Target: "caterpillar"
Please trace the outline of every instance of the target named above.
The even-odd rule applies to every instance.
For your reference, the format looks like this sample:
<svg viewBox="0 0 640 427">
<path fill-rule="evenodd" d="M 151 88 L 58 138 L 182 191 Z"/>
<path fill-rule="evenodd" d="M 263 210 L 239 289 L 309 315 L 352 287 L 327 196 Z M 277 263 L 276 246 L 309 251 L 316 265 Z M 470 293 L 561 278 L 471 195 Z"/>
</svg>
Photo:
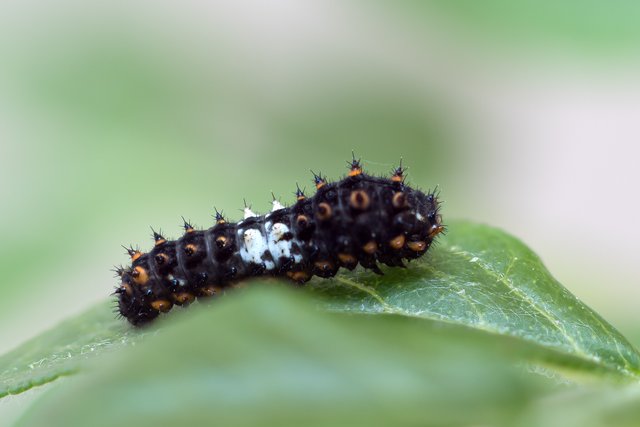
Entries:
<svg viewBox="0 0 640 427">
<path fill-rule="evenodd" d="M 272 211 L 264 215 L 258 215 L 245 205 L 244 219 L 236 223 L 229 222 L 219 211 L 215 210 L 215 225 L 205 230 L 196 230 L 190 222 L 184 220 L 184 236 L 172 241 L 152 229 L 155 246 L 146 254 L 132 247 L 126 248 L 132 264 L 126 268 L 117 267 L 115 271 L 121 282 L 115 291 L 119 314 L 136 326 L 145 324 L 176 305 L 187 305 L 196 299 L 213 297 L 246 278 L 265 275 L 286 277 L 300 285 L 314 276 L 325 278 L 335 276 L 340 267 L 352 270 L 358 265 L 382 275 L 378 262 L 393 267 L 404 266 L 403 260 L 411 260 L 422 256 L 429 248 L 437 235 L 445 229 L 439 211 L 440 204 L 434 191 L 424 192 L 408 186 L 405 181 L 405 169 L 401 164 L 386 178 L 364 174 L 360 161 L 353 157 L 347 175 L 338 182 L 330 182 L 321 174 L 312 171 L 316 194 L 308 198 L 298 186 L 295 194 L 296 202 L 287 208 L 274 198 Z"/>
</svg>

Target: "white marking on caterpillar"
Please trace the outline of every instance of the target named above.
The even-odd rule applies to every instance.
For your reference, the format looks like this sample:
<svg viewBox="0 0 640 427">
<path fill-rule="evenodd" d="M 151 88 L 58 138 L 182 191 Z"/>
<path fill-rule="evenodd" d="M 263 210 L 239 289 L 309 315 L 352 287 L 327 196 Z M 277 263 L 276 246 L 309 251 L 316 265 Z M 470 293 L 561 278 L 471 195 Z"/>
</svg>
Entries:
<svg viewBox="0 0 640 427">
<path fill-rule="evenodd" d="M 266 240 L 259 230 L 253 229 L 244 230 L 238 229 L 238 236 L 242 235 L 242 240 L 243 244 L 241 244 L 240 253 L 241 258 L 246 262 L 252 262 L 256 264 L 263 264 L 262 255 L 268 250 L 268 246 Z"/>
<path fill-rule="evenodd" d="M 283 239 L 284 235 L 289 232 L 289 228 L 284 223 L 276 223 L 271 226 L 271 223 L 267 223 L 265 227 L 269 236 L 267 237 L 269 250 L 276 262 L 282 257 L 289 258 L 291 255 L 291 242 Z"/>
<path fill-rule="evenodd" d="M 253 217 L 257 217 L 258 215 L 252 211 L 249 207 L 245 207 L 244 210 L 244 219 L 247 219 Z"/>
<path fill-rule="evenodd" d="M 279 202 L 280 201 L 274 199 L 272 202 L 272 212 L 286 208 Z"/>
</svg>

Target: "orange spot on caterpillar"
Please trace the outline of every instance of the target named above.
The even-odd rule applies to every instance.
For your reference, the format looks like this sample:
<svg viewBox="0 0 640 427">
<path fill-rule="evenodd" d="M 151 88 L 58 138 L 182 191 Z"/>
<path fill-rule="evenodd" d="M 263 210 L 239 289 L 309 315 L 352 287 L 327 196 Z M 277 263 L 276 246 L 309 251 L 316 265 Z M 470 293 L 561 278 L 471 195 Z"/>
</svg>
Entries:
<svg viewBox="0 0 640 427">
<path fill-rule="evenodd" d="M 218 210 L 214 208 L 215 212 L 215 223 L 219 225 L 227 223 L 224 217 L 222 212 L 218 212 Z"/>
<path fill-rule="evenodd" d="M 318 190 L 325 186 L 327 183 L 326 179 L 323 177 L 321 173 L 316 174 L 315 172 L 311 171 L 314 176 L 314 182 L 317 190 Z"/>
<path fill-rule="evenodd" d="M 393 174 L 391 178 L 391 181 L 395 183 L 402 183 L 404 179 L 404 172 L 405 170 L 402 165 L 402 160 L 401 158 L 399 166 L 393 171 Z"/>
<path fill-rule="evenodd" d="M 171 309 L 173 305 L 170 301 L 161 299 L 153 301 L 152 301 L 150 305 L 155 310 L 162 312 L 167 312 Z"/>
<path fill-rule="evenodd" d="M 404 208 L 408 206 L 406 193 L 401 192 L 397 192 L 393 195 L 392 200 L 392 204 L 396 209 L 400 209 Z"/>
<path fill-rule="evenodd" d="M 143 254 L 143 253 L 138 250 L 134 249 L 131 247 L 128 248 L 124 246 L 122 246 L 127 252 L 127 253 L 131 258 L 132 261 L 135 261 L 140 258 Z"/>
<path fill-rule="evenodd" d="M 310 276 L 307 272 L 303 271 L 290 271 L 286 273 L 288 277 L 295 281 L 299 283 L 303 283 L 309 280 Z"/>
<path fill-rule="evenodd" d="M 356 264 L 357 263 L 357 259 L 352 255 L 347 253 L 338 253 L 338 258 L 343 265 L 348 266 L 352 266 Z"/>
<path fill-rule="evenodd" d="M 354 208 L 360 210 L 365 210 L 369 208 L 370 204 L 370 198 L 368 194 L 362 190 L 356 190 L 351 192 L 350 197 L 350 205 Z"/>
<path fill-rule="evenodd" d="M 444 231 L 444 226 L 437 224 L 432 226 L 429 232 L 429 238 L 433 239 L 434 238 L 439 234 Z"/>
<path fill-rule="evenodd" d="M 373 240 L 371 240 L 362 247 L 363 251 L 368 254 L 373 254 L 377 251 L 378 247 L 377 243 Z"/>
<path fill-rule="evenodd" d="M 406 240 L 404 235 L 400 234 L 394 238 L 389 241 L 389 246 L 394 249 L 397 250 L 401 249 L 404 245 Z"/>
<path fill-rule="evenodd" d="M 421 252 L 425 250 L 426 248 L 426 242 L 422 241 L 416 241 L 412 242 L 409 242 L 407 245 L 410 250 L 417 252 Z"/>
<path fill-rule="evenodd" d="M 163 253 L 159 253 L 155 255 L 155 260 L 158 265 L 164 265 L 168 260 L 169 259 L 167 254 Z"/>
<path fill-rule="evenodd" d="M 296 222 L 299 227 L 302 228 L 306 227 L 308 225 L 309 221 L 307 216 L 301 214 L 296 218 Z"/>
<path fill-rule="evenodd" d="M 363 173 L 362 166 L 361 168 L 360 160 L 355 158 L 355 155 L 352 151 L 352 160 L 350 164 L 350 170 L 348 174 L 349 177 L 354 177 L 359 175 Z"/>
<path fill-rule="evenodd" d="M 302 191 L 296 183 L 297 190 L 296 188 L 296 193 L 295 193 L 297 201 L 302 201 L 306 199 L 306 197 L 303 190 Z"/>
<path fill-rule="evenodd" d="M 222 288 L 217 286 L 207 286 L 201 289 L 200 290 L 200 296 L 205 297 L 211 297 L 219 294 L 222 293 Z"/>
<path fill-rule="evenodd" d="M 218 248 L 222 249 L 223 248 L 227 245 L 228 239 L 224 236 L 218 236 L 215 241 Z"/>
<path fill-rule="evenodd" d="M 157 232 L 152 228 L 151 228 L 153 235 L 154 240 L 155 242 L 155 246 L 158 246 L 163 244 L 167 241 L 166 240 L 161 234 Z"/>
<path fill-rule="evenodd" d="M 324 221 L 330 219 L 332 214 L 332 210 L 331 206 L 327 203 L 325 202 L 321 202 L 318 206 L 317 214 L 316 215 L 318 219 Z"/>
<path fill-rule="evenodd" d="M 190 233 L 194 231 L 194 228 L 192 224 L 188 221 L 183 218 L 183 227 L 186 233 Z"/>
<path fill-rule="evenodd" d="M 333 264 L 328 261 L 316 261 L 314 264 L 316 268 L 317 268 L 322 271 L 329 271 L 333 269 L 334 268 Z"/>
<path fill-rule="evenodd" d="M 173 298 L 176 304 L 181 305 L 189 304 L 189 303 L 193 302 L 195 298 L 194 295 L 188 292 L 180 292 L 182 293 L 177 293 L 172 295 Z"/>
<path fill-rule="evenodd" d="M 147 271 L 143 268 L 139 266 L 135 266 L 131 273 L 131 275 L 135 283 L 138 285 L 142 285 L 146 284 L 149 279 L 149 277 Z"/>
</svg>

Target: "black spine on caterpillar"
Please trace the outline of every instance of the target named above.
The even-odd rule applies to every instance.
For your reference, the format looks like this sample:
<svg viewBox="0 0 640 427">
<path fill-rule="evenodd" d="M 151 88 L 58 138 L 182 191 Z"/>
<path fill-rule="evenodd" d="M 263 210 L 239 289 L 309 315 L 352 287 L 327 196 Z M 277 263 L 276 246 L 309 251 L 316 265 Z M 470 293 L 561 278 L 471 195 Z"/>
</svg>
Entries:
<svg viewBox="0 0 640 427">
<path fill-rule="evenodd" d="M 237 223 L 229 223 L 216 211 L 216 224 L 207 230 L 196 230 L 188 221 L 184 223 L 185 234 L 177 240 L 170 241 L 154 231 L 155 247 L 147 254 L 131 248 L 127 249 L 132 261 L 131 267 L 116 269 L 122 283 L 116 290 L 119 312 L 134 325 L 142 325 L 177 305 L 187 305 L 196 298 L 211 297 L 245 278 L 264 275 L 285 276 L 298 283 L 304 283 L 314 275 L 325 278 L 334 276 L 341 266 L 350 270 L 359 265 L 381 274 L 378 263 L 394 266 L 403 266 L 403 261 L 418 258 L 426 252 L 443 228 L 437 197 L 433 192 L 424 193 L 405 184 L 403 167 L 396 168 L 389 179 L 364 174 L 358 160 L 353 159 L 347 176 L 338 182 L 330 183 L 319 174 L 313 174 L 317 193 L 308 199 L 299 188 L 296 194 L 297 200 L 292 207 L 283 207 L 274 199 L 274 210 L 259 217 L 245 207 L 245 219 Z"/>
</svg>

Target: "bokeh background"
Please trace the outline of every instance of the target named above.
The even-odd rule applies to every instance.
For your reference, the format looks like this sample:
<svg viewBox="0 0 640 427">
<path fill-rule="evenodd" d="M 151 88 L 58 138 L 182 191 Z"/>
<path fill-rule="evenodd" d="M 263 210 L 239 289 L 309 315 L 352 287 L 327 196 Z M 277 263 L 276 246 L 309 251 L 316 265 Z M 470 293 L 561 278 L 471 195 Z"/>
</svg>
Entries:
<svg viewBox="0 0 640 427">
<path fill-rule="evenodd" d="M 607 2 L 505 1 L 311 1 L 287 0 L 208 2 L 117 1 L 113 2 L 8 0 L 0 2 L 0 285 L 0 348 L 3 352 L 34 335 L 108 297 L 115 283 L 111 266 L 128 261 L 120 244 L 151 245 L 149 225 L 178 237 L 181 214 L 203 227 L 211 226 L 214 205 L 237 220 L 244 197 L 259 212 L 269 208 L 270 191 L 291 203 L 296 182 L 311 189 L 309 168 L 339 178 L 353 149 L 372 173 L 388 173 L 401 157 L 409 168 L 410 183 L 425 188 L 440 186 L 445 218 L 465 218 L 498 226 L 521 238 L 536 251 L 562 283 L 636 342 L 640 342 L 637 308 L 640 295 L 640 238 L 638 186 L 640 179 L 640 3 L 632 1 Z"/>
</svg>

